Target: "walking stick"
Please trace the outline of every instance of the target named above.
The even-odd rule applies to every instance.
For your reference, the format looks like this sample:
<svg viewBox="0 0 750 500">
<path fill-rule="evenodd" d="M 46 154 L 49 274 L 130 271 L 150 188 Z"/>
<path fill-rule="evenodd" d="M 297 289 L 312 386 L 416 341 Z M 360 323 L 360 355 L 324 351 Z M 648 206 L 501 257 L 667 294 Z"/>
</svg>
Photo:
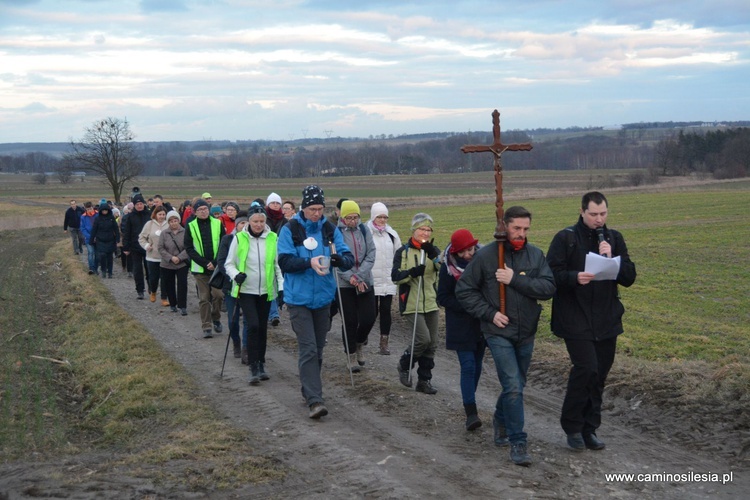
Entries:
<svg viewBox="0 0 750 500">
<path fill-rule="evenodd" d="M 228 325 L 230 332 L 229 332 L 221 371 L 220 378 L 223 378 L 223 374 L 225 366 L 227 356 L 228 352 L 228 348 L 231 337 L 231 325 Z M 236 324 L 239 320 L 239 304 L 238 300 L 237 300 L 233 310 L 232 319 L 232 324 Z"/>
<path fill-rule="evenodd" d="M 345 347 L 346 363 L 350 376 L 351 385 L 354 387 L 354 381 L 352 369 L 349 360 L 349 355 L 350 353 L 346 328 L 343 304 L 340 287 L 338 280 L 338 275 L 337 268 L 334 267 L 334 277 L 336 284 L 339 303 L 339 307 L 341 318 Z M 334 242 L 330 242 L 330 251 L 331 255 L 337 254 Z"/>
<path fill-rule="evenodd" d="M 411 374 L 413 363 L 414 349 L 416 332 L 418 315 L 418 311 L 420 295 L 421 290 L 423 281 L 423 275 L 420 275 L 418 282 L 418 286 L 415 304 L 415 314 L 414 323 L 411 342 L 410 353 L 409 370 L 409 374 L 408 379 L 410 385 L 412 381 Z M 420 260 L 419 265 L 424 265 L 425 259 L 425 253 L 423 249 L 420 249 Z"/>
</svg>

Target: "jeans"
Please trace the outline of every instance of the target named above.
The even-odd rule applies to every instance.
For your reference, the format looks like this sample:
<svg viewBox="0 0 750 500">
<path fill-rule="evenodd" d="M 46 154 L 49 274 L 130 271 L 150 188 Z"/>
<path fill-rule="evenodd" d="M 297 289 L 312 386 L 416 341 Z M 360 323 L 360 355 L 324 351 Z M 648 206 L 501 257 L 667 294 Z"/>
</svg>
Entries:
<svg viewBox="0 0 750 500">
<path fill-rule="evenodd" d="M 92 245 L 87 243 L 86 246 L 87 251 L 88 263 L 89 270 L 96 273 L 98 266 L 98 262 L 95 245 Z"/>
<path fill-rule="evenodd" d="M 464 405 L 476 403 L 475 395 L 482 372 L 483 359 L 486 347 L 484 340 L 477 343 L 475 350 L 471 351 L 465 350 L 460 350 L 456 351 L 460 366 L 460 385 L 463 403 Z"/>
<path fill-rule="evenodd" d="M 323 360 L 323 355 L 329 323 L 330 305 L 317 309 L 312 309 L 302 306 L 288 305 L 288 309 L 292 328 L 297 337 L 298 347 L 298 363 L 300 380 L 302 387 L 302 393 L 309 407 L 315 403 L 323 403 L 321 371 Z"/>
<path fill-rule="evenodd" d="M 268 316 L 269 320 L 271 320 L 275 318 L 279 318 L 279 311 L 278 306 L 276 300 L 274 300 L 270 302 L 270 308 Z"/>
<path fill-rule="evenodd" d="M 534 346 L 534 341 L 519 345 L 503 337 L 495 335 L 487 335 L 486 341 L 490 349 L 496 368 L 502 391 L 497 401 L 494 417 L 498 422 L 504 423 L 510 443 L 526 443 L 527 435 L 524 431 L 524 415 L 523 392 Z"/>
<path fill-rule="evenodd" d="M 566 347 L 573 365 L 570 371 L 565 398 L 563 403 L 561 415 L 561 425 L 564 431 L 568 434 L 580 432 L 587 434 L 594 433 L 601 423 L 601 411 L 603 390 L 606 378 L 614 361 L 617 337 L 601 341 L 565 339 Z"/>
<path fill-rule="evenodd" d="M 73 249 L 76 254 L 82 253 L 82 246 L 84 242 L 82 234 L 79 228 L 74 228 L 70 227 L 68 230 L 72 240 Z"/>
</svg>

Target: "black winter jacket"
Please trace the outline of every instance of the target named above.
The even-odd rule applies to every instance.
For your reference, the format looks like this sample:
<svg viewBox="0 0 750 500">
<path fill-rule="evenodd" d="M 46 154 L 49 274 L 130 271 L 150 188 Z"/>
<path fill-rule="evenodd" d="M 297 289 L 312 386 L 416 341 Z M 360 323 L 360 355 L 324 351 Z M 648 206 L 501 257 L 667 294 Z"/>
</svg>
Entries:
<svg viewBox="0 0 750 500">
<path fill-rule="evenodd" d="M 445 309 L 446 329 L 446 348 L 450 350 L 463 351 L 475 351 L 478 344 L 485 342 L 481 332 L 480 321 L 468 314 L 455 295 L 457 280 L 449 271 L 449 257 L 446 250 L 444 254 L 444 260 L 439 272 L 439 277 L 437 293 L 437 304 Z"/>
<path fill-rule="evenodd" d="M 619 298 L 618 285 L 628 287 L 633 284 L 636 278 L 636 266 L 630 259 L 625 242 L 621 234 L 617 231 L 604 227 L 605 240 L 612 246 L 612 257 L 621 256 L 621 266 L 616 280 L 593 281 L 586 285 L 579 285 L 577 279 L 578 273 L 584 271 L 586 254 L 590 252 L 598 253 L 599 242 L 596 232 L 585 225 L 580 216 L 578 223 L 557 233 L 551 242 L 547 257 L 547 261 L 554 274 L 557 290 L 553 300 L 551 326 L 553 333 L 560 338 L 598 341 L 614 337 L 623 332 L 622 319 L 624 308 Z"/>
<path fill-rule="evenodd" d="M 96 253 L 114 253 L 116 249 L 117 244 L 120 240 L 120 233 L 117 222 L 110 210 L 105 216 L 101 213 L 95 218 L 88 243 L 96 246 Z"/>
<path fill-rule="evenodd" d="M 504 329 L 493 324 L 494 314 L 500 310 L 499 284 L 494 274 L 498 268 L 498 242 L 494 242 L 481 248 L 474 256 L 456 285 L 456 296 L 463 307 L 473 316 L 480 319 L 482 332 L 486 335 L 499 335 L 520 345 L 532 341 L 536 333 L 542 307 L 537 301 L 550 299 L 556 290 L 553 275 L 540 249 L 527 243 L 520 251 L 515 251 L 510 244 L 505 243 L 505 266 L 513 269 L 514 274 L 510 284 L 506 286 L 506 315 L 510 320 Z"/>
<path fill-rule="evenodd" d="M 146 256 L 146 250 L 139 244 L 139 235 L 145 225 L 151 218 L 151 212 L 146 208 L 141 211 L 132 210 L 123 221 L 122 236 L 122 251 L 136 252 Z"/>
</svg>

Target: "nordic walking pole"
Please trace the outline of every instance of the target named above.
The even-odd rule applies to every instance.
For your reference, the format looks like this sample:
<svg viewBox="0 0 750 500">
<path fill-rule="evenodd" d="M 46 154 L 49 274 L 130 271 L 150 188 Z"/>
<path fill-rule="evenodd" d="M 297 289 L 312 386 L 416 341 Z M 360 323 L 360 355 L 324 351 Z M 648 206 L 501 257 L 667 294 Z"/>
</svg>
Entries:
<svg viewBox="0 0 750 500">
<path fill-rule="evenodd" d="M 230 333 L 229 331 L 226 347 L 225 350 L 224 358 L 221 371 L 220 378 L 223 378 L 223 374 L 225 366 L 227 356 L 228 352 L 228 348 L 231 336 L 231 326 L 229 326 Z M 239 319 L 239 301 L 237 300 L 234 307 L 233 312 L 232 323 L 234 324 L 238 323 Z"/>
<path fill-rule="evenodd" d="M 418 286 L 415 304 L 415 314 L 413 330 L 411 342 L 410 354 L 409 369 L 409 373 L 408 380 L 410 385 L 412 381 L 412 377 L 411 373 L 413 365 L 413 361 L 415 340 L 417 324 L 419 303 L 420 295 L 421 290 L 423 281 L 423 275 L 420 275 L 418 282 Z M 420 249 L 420 265 L 424 265 L 425 259 L 425 251 L 422 249 Z"/>
<path fill-rule="evenodd" d="M 342 325 L 345 347 L 346 363 L 350 376 L 351 385 L 354 387 L 354 381 L 353 374 L 349 360 L 349 354 L 350 354 L 347 334 L 345 321 L 343 304 L 341 294 L 340 286 L 338 280 L 338 275 L 337 268 L 334 267 L 334 277 L 336 284 L 339 303 L 339 309 L 341 317 Z M 336 254 L 335 242 L 330 242 L 330 251 L 331 255 Z"/>
</svg>

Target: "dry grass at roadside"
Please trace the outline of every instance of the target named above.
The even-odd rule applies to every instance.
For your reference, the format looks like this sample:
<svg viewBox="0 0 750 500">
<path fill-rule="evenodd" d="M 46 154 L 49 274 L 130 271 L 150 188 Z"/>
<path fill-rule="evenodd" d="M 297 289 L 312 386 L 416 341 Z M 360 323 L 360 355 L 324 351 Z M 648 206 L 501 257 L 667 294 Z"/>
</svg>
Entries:
<svg viewBox="0 0 750 500">
<path fill-rule="evenodd" d="M 282 479 L 287 471 L 275 461 L 259 456 L 251 446 L 251 436 L 223 422 L 207 404 L 203 404 L 194 383 L 179 365 L 170 359 L 140 324 L 116 305 L 109 293 L 100 283 L 91 280 L 78 259 L 72 256 L 69 240 L 51 245 L 42 263 L 21 259 L 16 263 L 19 274 L 34 274 L 33 278 L 42 282 L 43 296 L 32 297 L 29 303 L 45 304 L 44 310 L 38 312 L 44 325 L 31 324 L 29 335 L 43 340 L 44 346 L 34 346 L 35 352 L 44 352 L 46 371 L 25 374 L 23 390 L 6 392 L 4 406 L 12 409 L 0 416 L 0 424 L 6 424 L 8 414 L 27 413 L 30 420 L 49 418 L 55 413 L 62 420 L 54 424 L 54 440 L 30 437 L 33 442 L 5 440 L 2 444 L 7 457 L 25 458 L 28 449 L 50 456 L 57 454 L 108 451 L 108 460 L 97 464 L 100 471 L 118 469 L 132 475 L 175 484 L 187 484 L 196 489 L 232 488 Z M 35 403 L 52 386 L 58 386 L 57 406 L 34 409 Z M 3 302 L 14 299 L 3 294 Z M 4 232 L 3 237 L 19 235 Z M 19 351 L 18 357 L 29 355 Z M 66 441 L 74 445 L 61 446 Z"/>
</svg>

